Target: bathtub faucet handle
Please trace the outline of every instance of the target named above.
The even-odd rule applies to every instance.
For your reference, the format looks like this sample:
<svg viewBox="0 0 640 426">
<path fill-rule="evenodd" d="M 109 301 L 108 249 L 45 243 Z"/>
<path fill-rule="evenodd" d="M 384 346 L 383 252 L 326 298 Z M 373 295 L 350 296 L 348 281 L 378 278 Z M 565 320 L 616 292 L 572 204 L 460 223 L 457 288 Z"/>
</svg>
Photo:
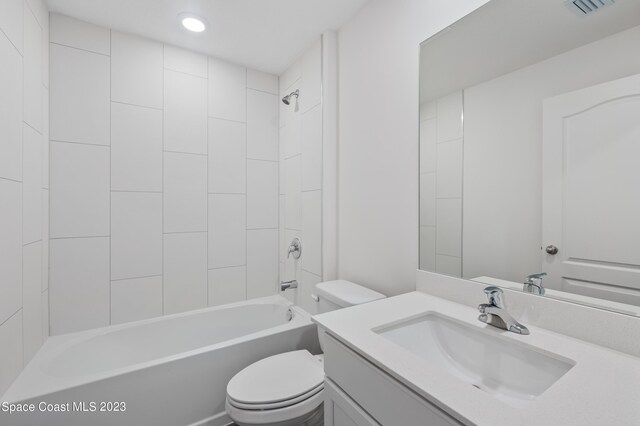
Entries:
<svg viewBox="0 0 640 426">
<path fill-rule="evenodd" d="M 293 289 L 298 287 L 298 283 L 297 280 L 292 280 L 290 281 L 285 281 L 280 283 L 280 290 L 283 291 L 287 290 L 288 289 Z"/>
<path fill-rule="evenodd" d="M 301 255 L 301 243 L 300 239 L 296 237 L 292 241 L 289 246 L 287 252 L 287 260 L 292 254 L 294 259 L 299 259 Z"/>
</svg>

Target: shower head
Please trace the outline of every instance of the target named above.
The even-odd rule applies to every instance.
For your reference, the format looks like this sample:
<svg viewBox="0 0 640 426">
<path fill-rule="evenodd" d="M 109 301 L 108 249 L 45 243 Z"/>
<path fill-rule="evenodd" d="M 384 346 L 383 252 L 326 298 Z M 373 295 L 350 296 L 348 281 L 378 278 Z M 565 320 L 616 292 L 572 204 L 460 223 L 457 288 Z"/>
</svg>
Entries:
<svg viewBox="0 0 640 426">
<path fill-rule="evenodd" d="M 282 102 L 286 105 L 290 105 L 290 103 L 291 97 L 295 96 L 296 100 L 298 99 L 299 95 L 299 90 L 295 90 L 295 91 L 286 96 L 282 98 Z"/>
</svg>

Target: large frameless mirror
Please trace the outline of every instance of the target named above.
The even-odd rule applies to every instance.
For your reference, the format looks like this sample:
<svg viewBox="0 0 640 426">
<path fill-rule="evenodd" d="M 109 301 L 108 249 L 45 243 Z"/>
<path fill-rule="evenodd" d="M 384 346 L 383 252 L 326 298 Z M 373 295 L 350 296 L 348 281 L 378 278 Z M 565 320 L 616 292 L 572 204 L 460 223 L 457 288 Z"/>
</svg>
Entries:
<svg viewBox="0 0 640 426">
<path fill-rule="evenodd" d="M 640 315 L 640 1 L 634 0 L 544 0 L 528 1 L 494 0 L 421 44 L 420 73 L 420 269 L 427 270 L 634 315 Z"/>
</svg>

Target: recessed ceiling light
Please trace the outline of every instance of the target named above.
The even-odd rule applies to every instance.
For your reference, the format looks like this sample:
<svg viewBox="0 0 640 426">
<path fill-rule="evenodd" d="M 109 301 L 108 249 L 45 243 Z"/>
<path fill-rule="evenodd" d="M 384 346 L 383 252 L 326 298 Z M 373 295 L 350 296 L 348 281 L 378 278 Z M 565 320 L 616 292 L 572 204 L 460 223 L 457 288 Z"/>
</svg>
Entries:
<svg viewBox="0 0 640 426">
<path fill-rule="evenodd" d="M 190 31 L 199 33 L 205 31 L 206 27 L 204 20 L 196 16 L 187 14 L 181 14 L 179 17 L 181 23 L 183 27 Z"/>
</svg>

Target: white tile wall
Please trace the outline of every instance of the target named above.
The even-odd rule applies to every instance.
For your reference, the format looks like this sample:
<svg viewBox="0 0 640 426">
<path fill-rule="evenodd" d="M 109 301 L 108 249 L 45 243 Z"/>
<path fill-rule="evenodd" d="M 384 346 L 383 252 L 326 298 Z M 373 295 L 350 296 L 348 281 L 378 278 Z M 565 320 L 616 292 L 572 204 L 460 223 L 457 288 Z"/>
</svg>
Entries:
<svg viewBox="0 0 640 426">
<path fill-rule="evenodd" d="M 316 313 L 317 306 L 310 296 L 315 290 L 315 284 L 322 280 L 322 199 L 323 147 L 323 122 L 321 97 L 321 43 L 317 40 L 280 78 L 280 96 L 284 96 L 300 88 L 299 108 L 297 112 L 295 103 L 289 106 L 280 103 L 280 221 L 280 264 L 282 279 L 289 280 L 296 279 L 300 283 L 297 291 L 288 291 L 283 294 L 311 313 Z M 300 259 L 286 258 L 287 248 L 294 237 L 300 237 L 302 244 L 302 255 Z"/>
<path fill-rule="evenodd" d="M 437 228 L 436 235 L 437 241 L 436 250 L 437 254 L 461 257 L 462 231 L 461 227 L 462 219 L 462 203 L 461 199 L 439 199 L 437 203 Z"/>
<path fill-rule="evenodd" d="M 436 171 L 436 164 L 437 156 L 436 158 L 437 136 L 437 122 L 436 118 L 431 118 L 420 122 L 420 169 L 421 173 L 434 172 Z"/>
<path fill-rule="evenodd" d="M 0 28 L 8 40 L 13 44 L 21 55 L 23 51 L 23 22 L 24 4 L 23 0 L 5 0 L 0 3 Z M 22 98 L 20 102 L 22 105 Z"/>
<path fill-rule="evenodd" d="M 210 194 L 208 210 L 209 215 L 208 228 L 208 269 L 245 265 L 246 261 L 246 195 L 234 194 Z"/>
<path fill-rule="evenodd" d="M 322 146 L 322 105 L 318 105 L 302 115 L 302 160 L 301 170 L 302 174 L 302 190 L 306 191 L 322 189 L 322 161 L 323 157 Z"/>
<path fill-rule="evenodd" d="M 461 138 L 456 140 L 452 140 L 438 144 L 437 149 L 437 198 L 462 198 L 462 193 L 463 161 L 462 159 L 463 151 L 463 142 Z"/>
<path fill-rule="evenodd" d="M 161 43 L 123 33 L 111 31 L 111 69 L 112 75 L 111 100 L 113 101 L 158 108 L 162 108 L 163 104 L 162 92 L 163 82 L 163 47 Z"/>
<path fill-rule="evenodd" d="M 23 177 L 22 190 L 23 194 L 22 198 L 23 208 L 23 243 L 26 244 L 41 240 L 42 234 L 42 200 L 41 191 L 42 179 L 41 175 L 42 171 L 42 135 L 25 123 L 23 131 Z"/>
<path fill-rule="evenodd" d="M 110 160 L 110 152 L 108 147 L 72 143 L 52 142 L 50 147 L 51 163 L 51 201 L 50 205 L 51 225 L 51 238 L 109 236 L 109 207 L 110 187 L 109 182 Z"/>
<path fill-rule="evenodd" d="M 278 280 L 279 78 L 171 46 L 98 27 L 59 15 L 53 15 L 51 34 L 51 104 L 57 111 L 51 115 L 51 234 L 54 239 L 51 248 L 51 330 L 54 334 L 177 312 L 274 293 Z M 95 294 L 88 296 L 80 285 L 84 280 Z M 79 253 L 79 244 L 90 245 L 89 254 Z M 74 305 L 82 303 L 80 296 L 87 297 L 89 308 Z M 247 228 L 259 228 L 252 236 L 247 235 Z M 7 172 L 21 177 L 22 171 L 14 169 Z M 20 55 L 14 55 L 19 67 Z"/>
<path fill-rule="evenodd" d="M 0 345 L 3 349 L 0 353 L 0 392 L 4 393 L 5 391 L 22 370 L 23 366 L 23 336 L 22 311 L 19 311 L 0 326 Z"/>
<path fill-rule="evenodd" d="M 21 200 L 22 196 L 21 183 L 7 180 L 0 178 L 0 219 L 0 236 L 0 274 L 2 281 L 0 288 L 0 324 L 16 313 L 22 305 L 22 238 L 21 227 L 22 219 Z"/>
<path fill-rule="evenodd" d="M 208 286 L 207 269 L 207 232 L 194 233 L 164 234 L 164 313 L 169 314 L 207 307 L 207 290 Z"/>
<path fill-rule="evenodd" d="M 23 253 L 23 285 L 22 292 L 23 306 L 22 310 L 23 322 L 24 363 L 27 364 L 35 354 L 42 344 L 43 340 L 42 331 L 42 304 L 41 287 L 42 269 L 41 265 L 42 259 L 42 250 L 41 240 L 24 246 Z"/>
<path fill-rule="evenodd" d="M 244 194 L 246 190 L 246 125 L 243 123 L 213 118 L 209 118 L 208 137 L 209 143 L 208 154 L 208 177 L 209 181 L 208 188 L 209 193 L 225 193 Z"/>
<path fill-rule="evenodd" d="M 304 242 L 304 250 L 301 258 L 302 264 L 302 269 L 314 274 L 318 276 L 322 276 L 322 191 L 318 190 L 316 191 L 302 192 L 302 239 Z"/>
<path fill-rule="evenodd" d="M 0 178 L 6 178 L 16 180 L 21 180 L 22 152 L 22 107 L 16 107 L 22 104 L 22 59 L 19 53 L 6 36 L 2 35 L 0 39 L 0 75 L 3 75 L 0 79 L 0 118 L 0 155 Z M 2 2 L 4 8 L 9 6 L 11 2 Z M 0 11 L 0 16 L 4 13 Z"/>
<path fill-rule="evenodd" d="M 420 176 L 420 226 L 436 226 L 436 172 L 431 172 L 429 173 L 422 173 Z"/>
<path fill-rule="evenodd" d="M 221 305 L 241 301 L 246 299 L 246 266 L 235 267 L 215 269 L 209 270 L 208 277 L 208 306 Z"/>
<path fill-rule="evenodd" d="M 154 193 L 115 192 L 111 193 L 111 280 L 115 280 L 162 275 L 163 268 L 162 249 L 162 194 Z"/>
<path fill-rule="evenodd" d="M 290 229 L 302 230 L 302 195 L 301 156 L 298 155 L 285 160 L 285 178 L 286 204 L 285 228 Z"/>
<path fill-rule="evenodd" d="M 278 96 L 260 91 L 249 89 L 247 92 L 247 157 L 253 159 L 278 161 L 279 141 L 279 115 Z"/>
<path fill-rule="evenodd" d="M 436 226 L 420 226 L 420 269 L 431 271 L 436 271 Z"/>
<path fill-rule="evenodd" d="M 150 108 L 117 103 L 113 102 L 111 112 L 111 190 L 162 192 L 162 170 L 163 156 L 162 137 L 162 111 Z"/>
<path fill-rule="evenodd" d="M 462 107 L 462 92 L 457 92 L 422 105 L 420 109 L 420 248 L 420 268 L 460 276 L 461 272 L 462 216 L 463 144 Z"/>
<path fill-rule="evenodd" d="M 319 40 L 303 54 L 300 62 L 301 66 L 300 105 L 300 112 L 305 113 L 321 102 L 321 90 L 322 86 L 321 75 L 322 68 L 321 57 L 321 41 Z"/>
<path fill-rule="evenodd" d="M 110 298 L 109 285 L 109 237 L 98 237 L 96 238 L 83 238 L 51 239 L 50 246 L 50 325 L 52 335 L 76 331 L 109 325 L 110 321 L 110 315 L 109 302 Z"/>
<path fill-rule="evenodd" d="M 254 160 L 247 160 L 247 229 L 273 228 L 274 229 L 278 227 L 278 162 Z"/>
<path fill-rule="evenodd" d="M 50 44 L 50 140 L 83 143 L 101 145 L 109 145 L 110 115 L 110 62 L 109 57 L 102 55 L 55 44 Z"/>
<path fill-rule="evenodd" d="M 207 57 L 203 55 L 180 48 L 164 44 L 164 67 L 167 69 L 200 77 L 207 78 L 207 69 L 208 71 Z"/>
<path fill-rule="evenodd" d="M 248 299 L 275 294 L 279 276 L 278 257 L 278 229 L 267 229 L 265 230 L 247 230 L 247 277 L 246 290 Z"/>
<path fill-rule="evenodd" d="M 194 232 L 207 230 L 207 157 L 200 155 L 164 152 L 164 232 Z"/>
<path fill-rule="evenodd" d="M 46 70 L 43 51 L 48 51 L 48 9 L 41 0 L 7 0 L 0 2 L 0 230 L 0 360 L 0 396 L 7 388 L 40 347 L 48 333 L 48 319 L 42 319 L 48 305 L 46 253 L 48 238 L 47 178 L 43 176 L 48 162 L 48 139 L 42 139 L 48 132 L 48 94 L 46 88 L 49 80 L 42 77 Z"/>
<path fill-rule="evenodd" d="M 279 94 L 279 80 L 277 76 L 258 71 L 257 70 L 247 69 L 247 88 L 256 90 L 277 95 Z"/>
<path fill-rule="evenodd" d="M 223 119 L 246 122 L 246 68 L 239 66 L 214 58 L 209 58 L 208 79 L 208 116 Z"/>
<path fill-rule="evenodd" d="M 111 281 L 111 324 L 116 324 L 150 318 L 162 315 L 163 305 L 162 301 L 163 297 L 163 283 L 162 276 L 157 276 L 116 281 Z"/>
<path fill-rule="evenodd" d="M 168 151 L 207 154 L 207 79 L 165 69 L 164 86 L 164 150 Z"/>
<path fill-rule="evenodd" d="M 437 100 L 437 118 L 438 122 L 437 127 L 437 139 L 438 143 L 461 138 L 463 133 L 462 113 L 463 109 L 462 96 L 462 92 L 460 91 L 446 96 Z"/>
<path fill-rule="evenodd" d="M 24 97 L 24 121 L 33 128 L 42 134 L 42 30 L 34 14 L 25 1 L 24 12 L 24 79 L 23 83 Z"/>
<path fill-rule="evenodd" d="M 105 55 L 110 55 L 110 49 L 111 43 L 109 30 L 63 15 L 52 13 L 50 16 L 50 42 L 53 43 L 76 48 Z"/>
</svg>

